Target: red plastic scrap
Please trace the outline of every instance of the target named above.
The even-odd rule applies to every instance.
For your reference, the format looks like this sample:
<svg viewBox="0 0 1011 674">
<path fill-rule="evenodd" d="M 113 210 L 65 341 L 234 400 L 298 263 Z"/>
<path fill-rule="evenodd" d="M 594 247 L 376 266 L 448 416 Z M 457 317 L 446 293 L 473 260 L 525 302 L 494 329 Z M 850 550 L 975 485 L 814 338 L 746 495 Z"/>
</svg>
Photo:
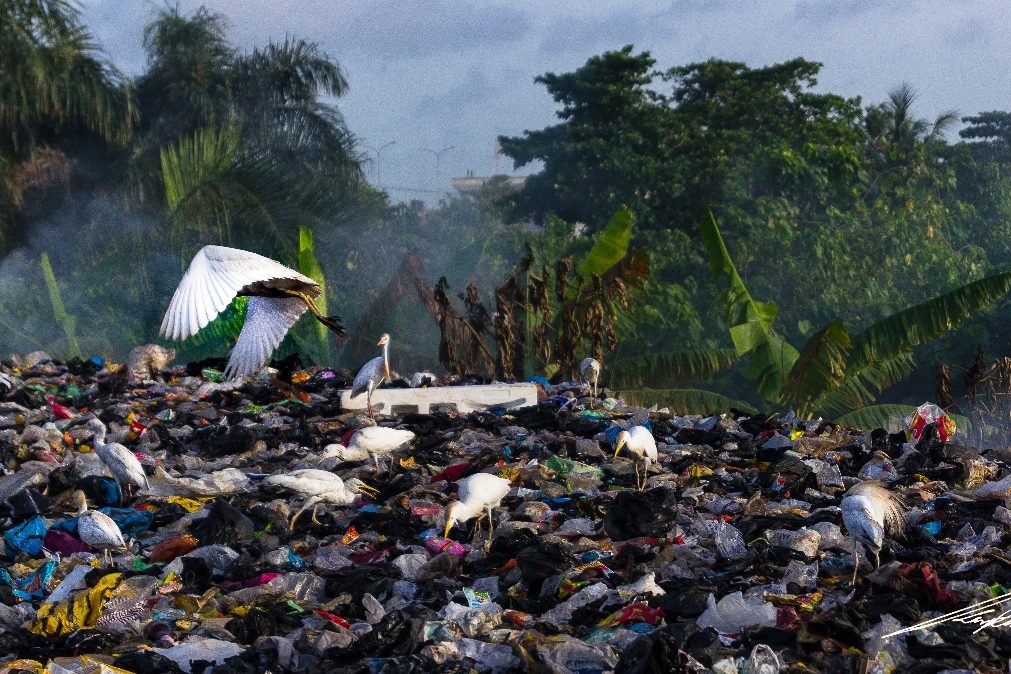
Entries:
<svg viewBox="0 0 1011 674">
<path fill-rule="evenodd" d="M 315 614 L 335 624 L 345 628 L 350 628 L 351 624 L 350 622 L 343 618 L 334 614 L 321 610 L 317 610 Z"/>
<path fill-rule="evenodd" d="M 444 480 L 448 482 L 454 482 L 461 478 L 464 473 L 470 466 L 470 461 L 449 466 L 440 473 L 432 477 L 431 482 L 434 483 Z"/>
<path fill-rule="evenodd" d="M 922 589 L 935 608 L 943 610 L 952 610 L 961 607 L 964 603 L 954 592 L 946 588 L 941 587 L 941 582 L 936 572 L 929 563 L 921 561 L 915 564 L 901 564 L 898 570 L 898 575 L 903 579 Z"/>
<path fill-rule="evenodd" d="M 781 606 L 777 608 L 776 628 L 788 630 L 794 629 L 801 623 L 800 618 L 796 610 L 791 606 Z"/>
<path fill-rule="evenodd" d="M 63 420 L 72 419 L 74 416 L 72 412 L 67 408 L 55 402 L 55 397 L 52 395 L 48 395 L 44 398 L 49 405 L 54 415 L 58 419 Z"/>
</svg>

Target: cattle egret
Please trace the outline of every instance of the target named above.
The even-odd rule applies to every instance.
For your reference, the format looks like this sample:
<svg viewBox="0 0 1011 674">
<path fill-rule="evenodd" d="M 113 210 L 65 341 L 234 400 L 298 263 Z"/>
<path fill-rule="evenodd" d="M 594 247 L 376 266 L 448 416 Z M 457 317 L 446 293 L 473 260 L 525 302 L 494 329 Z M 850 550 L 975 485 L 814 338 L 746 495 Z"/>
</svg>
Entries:
<svg viewBox="0 0 1011 674">
<path fill-rule="evenodd" d="M 511 485 L 510 481 L 487 473 L 477 473 L 458 481 L 458 499 L 447 505 L 445 513 L 445 525 L 444 538 L 448 538 L 450 530 L 454 523 L 463 523 L 478 515 L 478 527 L 482 516 L 487 513 L 489 523 L 489 533 L 485 548 L 490 546 L 493 533 L 492 509 L 499 506 L 505 495 L 510 491 Z"/>
<path fill-rule="evenodd" d="M 298 517 L 308 508 L 312 507 L 312 521 L 317 524 L 316 512 L 318 503 L 323 502 L 339 505 L 350 505 L 361 494 L 375 495 L 376 489 L 355 478 L 344 481 L 338 476 L 328 471 L 315 469 L 302 469 L 283 474 L 270 475 L 263 480 L 264 484 L 286 488 L 307 497 L 300 509 L 290 520 L 289 530 L 293 530 Z"/>
<path fill-rule="evenodd" d="M 83 491 L 78 490 L 73 493 L 74 504 L 78 507 L 78 538 L 91 547 L 103 550 L 103 557 L 107 566 L 110 562 L 109 549 L 122 550 L 127 549 L 121 530 L 112 518 L 101 512 L 88 510 L 86 497 Z"/>
<path fill-rule="evenodd" d="M 373 390 L 379 387 L 383 380 L 391 381 L 391 377 L 389 367 L 388 350 L 390 338 L 389 334 L 384 333 L 376 344 L 382 347 L 382 354 L 366 363 L 357 374 L 353 382 L 350 398 L 354 398 L 365 392 L 367 396 L 368 417 L 375 417 L 371 403 L 371 397 Z"/>
<path fill-rule="evenodd" d="M 379 466 L 379 456 L 389 454 L 408 445 L 416 436 L 412 431 L 377 426 L 361 428 L 353 433 L 346 447 L 338 444 L 327 446 L 324 458 L 336 457 L 343 461 L 356 461 L 363 460 L 366 455 L 374 460 L 378 472 Z M 391 472 L 393 462 L 392 457 L 389 462 Z"/>
<path fill-rule="evenodd" d="M 625 446 L 629 453 L 633 455 L 633 461 L 635 467 L 637 488 L 640 492 L 645 486 L 648 470 L 651 463 L 656 462 L 658 457 L 656 444 L 651 432 L 643 426 L 634 426 L 629 429 L 621 431 L 617 436 L 614 458 L 616 459 L 621 449 Z M 645 466 L 641 485 L 639 480 L 639 462 L 643 462 Z"/>
<path fill-rule="evenodd" d="M 885 532 L 895 534 L 905 527 L 904 510 L 906 506 L 901 496 L 885 488 L 880 481 L 865 481 L 855 485 L 848 490 L 841 501 L 841 508 L 847 532 L 853 544 L 854 566 L 853 584 L 855 584 L 859 565 L 858 552 L 861 542 L 874 554 L 876 569 L 880 564 L 879 554 L 884 541 Z"/>
<path fill-rule="evenodd" d="M 204 328 L 238 296 L 249 296 L 243 326 L 224 373 L 227 379 L 243 379 L 257 373 L 307 307 L 319 321 L 340 336 L 346 334 L 338 316 L 322 316 L 315 302 L 323 290 L 316 281 L 273 260 L 251 252 L 220 246 L 205 246 L 195 255 L 174 294 L 161 326 L 160 334 L 170 339 L 185 340 Z"/>
<path fill-rule="evenodd" d="M 580 364 L 580 372 L 584 382 L 591 386 L 590 405 L 593 406 L 593 401 L 597 394 L 597 385 L 601 368 L 600 362 L 593 358 L 584 358 Z"/>
<path fill-rule="evenodd" d="M 125 491 L 131 492 L 133 488 L 150 488 L 147 476 L 140 462 L 130 450 L 119 443 L 105 443 L 107 431 L 105 424 L 98 418 L 88 420 L 87 427 L 93 431 L 93 439 L 94 451 L 112 473 L 117 481 Z"/>
</svg>

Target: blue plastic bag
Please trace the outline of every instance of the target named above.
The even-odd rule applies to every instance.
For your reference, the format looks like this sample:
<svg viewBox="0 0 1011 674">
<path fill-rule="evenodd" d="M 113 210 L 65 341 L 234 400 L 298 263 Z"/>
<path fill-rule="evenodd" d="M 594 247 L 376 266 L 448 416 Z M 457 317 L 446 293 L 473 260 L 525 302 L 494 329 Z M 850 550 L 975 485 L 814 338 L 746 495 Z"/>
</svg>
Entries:
<svg viewBox="0 0 1011 674">
<path fill-rule="evenodd" d="M 19 552 L 23 552 L 33 556 L 39 554 L 43 547 L 43 540 L 48 529 L 42 516 L 37 516 L 4 532 L 3 536 L 6 543 L 8 554 L 15 555 Z"/>
</svg>

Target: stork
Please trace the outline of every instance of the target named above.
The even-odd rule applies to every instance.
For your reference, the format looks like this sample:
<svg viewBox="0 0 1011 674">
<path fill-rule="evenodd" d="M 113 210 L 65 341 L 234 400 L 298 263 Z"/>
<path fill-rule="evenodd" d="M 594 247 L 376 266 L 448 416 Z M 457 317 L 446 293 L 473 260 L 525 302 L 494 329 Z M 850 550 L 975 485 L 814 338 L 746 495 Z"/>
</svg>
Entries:
<svg viewBox="0 0 1011 674">
<path fill-rule="evenodd" d="M 859 566 L 858 552 L 861 542 L 874 554 L 876 569 L 880 564 L 879 556 L 886 532 L 893 534 L 900 532 L 905 526 L 904 512 L 906 505 L 901 496 L 887 489 L 878 481 L 865 481 L 855 485 L 848 490 L 841 501 L 843 521 L 853 545 L 854 567 L 853 581 L 855 585 Z"/>
<path fill-rule="evenodd" d="M 284 474 L 270 475 L 263 480 L 263 484 L 282 487 L 298 493 L 306 497 L 305 502 L 290 520 L 289 531 L 293 530 L 298 517 L 308 508 L 312 507 L 312 521 L 317 524 L 316 512 L 319 501 L 339 505 L 350 505 L 362 493 L 373 496 L 378 490 L 353 477 L 345 481 L 338 476 L 328 471 L 315 469 L 301 469 Z"/>
<path fill-rule="evenodd" d="M 371 397 L 373 390 L 379 387 L 383 380 L 391 381 L 389 366 L 388 351 L 390 337 L 388 333 L 384 333 L 376 344 L 383 347 L 381 355 L 369 361 L 363 366 L 354 379 L 350 396 L 352 399 L 364 392 L 367 393 L 367 404 L 369 417 L 374 419 L 374 413 L 371 403 Z"/>
<path fill-rule="evenodd" d="M 616 450 L 614 456 L 615 460 L 623 446 L 632 454 L 636 473 L 636 482 L 637 488 L 640 492 L 645 485 L 650 464 L 657 461 L 658 454 L 655 441 L 650 431 L 642 426 L 634 426 L 618 433 L 616 441 Z M 642 485 L 639 481 L 639 462 L 643 462 L 645 466 Z"/>
<path fill-rule="evenodd" d="M 489 524 L 489 533 L 485 548 L 490 547 L 493 531 L 492 509 L 499 506 L 503 498 L 510 491 L 511 485 L 510 481 L 487 473 L 477 473 L 458 481 L 458 499 L 446 505 L 444 538 L 448 538 L 450 530 L 454 523 L 463 523 L 478 515 L 478 528 L 481 518 L 487 513 Z"/>
<path fill-rule="evenodd" d="M 346 334 L 338 316 L 323 317 L 315 302 L 323 290 L 316 281 L 275 261 L 257 254 L 233 248 L 209 245 L 203 248 L 195 255 L 174 294 L 161 326 L 160 335 L 175 340 L 185 340 L 205 327 L 238 296 L 249 296 L 244 323 L 225 370 L 225 377 L 231 380 L 247 378 L 259 371 L 290 329 L 307 308 L 323 324 L 339 336 Z"/>
<path fill-rule="evenodd" d="M 103 550 L 103 559 L 108 567 L 110 563 L 109 549 L 124 551 L 128 548 L 119 527 L 112 518 L 102 512 L 89 510 L 85 494 L 80 489 L 73 493 L 73 501 L 77 508 L 78 524 L 78 538 L 91 547 Z"/>
<path fill-rule="evenodd" d="M 147 476 L 139 460 L 129 449 L 119 443 L 105 443 L 107 432 L 105 424 L 99 418 L 92 418 L 87 423 L 87 427 L 93 431 L 92 441 L 95 452 L 112 473 L 117 481 L 124 490 L 130 492 L 134 488 L 150 489 Z"/>
<path fill-rule="evenodd" d="M 601 369 L 601 365 L 599 361 L 592 357 L 583 359 L 580 364 L 580 372 L 583 379 L 587 384 L 591 386 L 590 405 L 592 409 L 594 399 L 597 394 L 597 385 Z"/>
</svg>

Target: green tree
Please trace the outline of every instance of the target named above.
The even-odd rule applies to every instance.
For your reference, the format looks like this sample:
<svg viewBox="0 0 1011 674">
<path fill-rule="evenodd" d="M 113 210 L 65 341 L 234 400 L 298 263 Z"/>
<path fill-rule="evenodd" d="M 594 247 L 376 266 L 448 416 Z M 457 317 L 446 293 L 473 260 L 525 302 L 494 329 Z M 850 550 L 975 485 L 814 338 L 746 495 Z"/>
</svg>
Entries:
<svg viewBox="0 0 1011 674">
<path fill-rule="evenodd" d="M 68 0 L 10 0 L 0 4 L 0 255 L 10 248 L 15 232 L 27 230 L 27 221 L 18 218 L 29 190 L 45 186 L 53 180 L 67 180 L 73 165 L 61 148 L 76 135 L 95 136 L 106 141 L 125 141 L 130 135 L 135 114 L 131 92 L 124 78 L 104 59 L 81 20 L 77 8 Z"/>
</svg>

